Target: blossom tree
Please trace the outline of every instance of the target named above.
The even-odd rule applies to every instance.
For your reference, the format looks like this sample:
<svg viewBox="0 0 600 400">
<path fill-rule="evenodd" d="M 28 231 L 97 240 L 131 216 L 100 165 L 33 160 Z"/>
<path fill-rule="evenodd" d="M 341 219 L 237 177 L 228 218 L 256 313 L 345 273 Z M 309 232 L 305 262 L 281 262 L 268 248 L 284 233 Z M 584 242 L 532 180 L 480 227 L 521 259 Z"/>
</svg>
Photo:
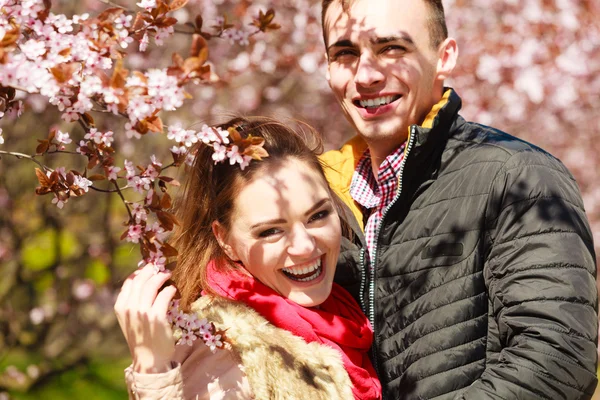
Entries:
<svg viewBox="0 0 600 400">
<path fill-rule="evenodd" d="M 265 114 L 305 120 L 323 134 L 327 148 L 337 147 L 353 133 L 327 86 L 319 0 L 88 0 L 51 4 L 49 0 L 0 0 L 0 210 L 0 260 L 4 277 L 0 289 L 0 345 L 0 387 L 16 391 L 43 386 L 46 378 L 84 365 L 90 372 L 97 353 L 117 357 L 127 354 L 112 314 L 113 297 L 123 278 L 143 259 L 160 269 L 176 251 L 164 241 L 177 222 L 171 211 L 178 183 L 178 166 L 184 165 L 194 144 L 203 141 L 215 147 L 215 161 L 232 162 L 242 166 L 249 156 L 243 147 L 235 147 L 229 132 L 219 132 L 208 126 L 235 113 Z M 600 230 L 599 147 L 596 134 L 600 128 L 600 49 L 599 4 L 590 0 L 461 1 L 444 0 L 450 32 L 458 40 L 460 52 L 457 70 L 449 83 L 463 99 L 462 114 L 469 119 L 497 127 L 547 149 L 564 161 L 579 182 L 599 252 Z"/>
</svg>

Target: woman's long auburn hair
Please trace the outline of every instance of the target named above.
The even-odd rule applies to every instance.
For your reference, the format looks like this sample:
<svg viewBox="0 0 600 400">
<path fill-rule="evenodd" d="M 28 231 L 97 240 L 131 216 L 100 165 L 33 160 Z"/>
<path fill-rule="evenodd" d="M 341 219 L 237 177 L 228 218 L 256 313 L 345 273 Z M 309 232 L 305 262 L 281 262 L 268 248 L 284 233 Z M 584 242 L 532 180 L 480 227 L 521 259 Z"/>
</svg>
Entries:
<svg viewBox="0 0 600 400">
<path fill-rule="evenodd" d="M 200 295 L 202 290 L 214 294 L 208 283 L 207 266 L 212 259 L 219 268 L 235 268 L 219 245 L 212 231 L 212 221 L 217 221 L 229 232 L 235 199 L 245 184 L 249 182 L 258 174 L 279 165 L 286 160 L 293 159 L 304 162 L 315 171 L 326 181 L 318 156 L 322 151 L 322 142 L 320 136 L 311 128 L 295 130 L 274 119 L 265 117 L 237 117 L 219 126 L 224 130 L 230 127 L 236 127 L 243 137 L 250 136 L 264 138 L 264 148 L 270 155 L 259 161 L 252 160 L 243 171 L 238 165 L 230 165 L 229 162 L 213 163 L 213 148 L 199 142 L 193 166 L 187 170 L 183 191 L 176 203 L 176 214 L 181 225 L 176 228 L 171 242 L 178 251 L 177 262 L 173 270 L 173 280 L 180 293 L 180 306 L 186 310 Z"/>
</svg>

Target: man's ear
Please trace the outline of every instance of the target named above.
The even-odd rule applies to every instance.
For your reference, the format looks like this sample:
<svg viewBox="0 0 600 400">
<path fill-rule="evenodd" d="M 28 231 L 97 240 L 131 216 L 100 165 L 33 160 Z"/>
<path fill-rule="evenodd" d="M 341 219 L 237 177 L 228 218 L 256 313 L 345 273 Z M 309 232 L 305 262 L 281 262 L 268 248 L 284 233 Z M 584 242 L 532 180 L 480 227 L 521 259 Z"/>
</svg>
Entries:
<svg viewBox="0 0 600 400">
<path fill-rule="evenodd" d="M 217 221 L 213 221 L 212 225 L 211 225 L 213 233 L 219 245 L 228 257 L 233 261 L 238 261 L 239 259 L 236 254 L 231 245 L 227 244 L 227 233 L 222 225 Z"/>
<path fill-rule="evenodd" d="M 439 46 L 438 51 L 437 76 L 439 80 L 444 80 L 450 77 L 456 65 L 457 60 L 458 56 L 458 47 L 457 43 L 455 39 L 449 37 Z"/>
</svg>

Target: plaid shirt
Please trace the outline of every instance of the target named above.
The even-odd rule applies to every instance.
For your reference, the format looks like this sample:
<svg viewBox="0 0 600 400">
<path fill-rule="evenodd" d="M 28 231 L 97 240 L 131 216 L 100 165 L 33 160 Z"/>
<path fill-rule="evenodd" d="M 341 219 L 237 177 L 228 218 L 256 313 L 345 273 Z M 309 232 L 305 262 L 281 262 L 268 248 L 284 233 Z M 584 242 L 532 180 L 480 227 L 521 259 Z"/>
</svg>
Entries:
<svg viewBox="0 0 600 400">
<path fill-rule="evenodd" d="M 362 207 L 363 215 L 368 216 L 367 222 L 365 225 L 365 236 L 367 245 L 367 249 L 371 263 L 373 262 L 373 254 L 376 234 L 385 209 L 390 205 L 397 193 L 400 174 L 400 168 L 404 159 L 404 151 L 406 142 L 386 157 L 379 167 L 378 176 L 377 180 L 373 174 L 370 151 L 367 149 L 361 158 L 353 174 L 350 189 L 350 194 L 355 201 Z"/>
</svg>

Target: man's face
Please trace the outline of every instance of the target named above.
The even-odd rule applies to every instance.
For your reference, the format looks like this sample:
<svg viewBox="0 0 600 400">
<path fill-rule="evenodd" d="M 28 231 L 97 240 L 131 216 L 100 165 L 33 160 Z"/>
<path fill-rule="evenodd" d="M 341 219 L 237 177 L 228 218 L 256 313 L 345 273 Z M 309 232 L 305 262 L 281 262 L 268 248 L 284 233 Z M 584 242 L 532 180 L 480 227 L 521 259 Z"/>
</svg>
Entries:
<svg viewBox="0 0 600 400">
<path fill-rule="evenodd" d="M 406 139 L 409 125 L 421 123 L 441 95 L 441 83 L 437 78 L 438 51 L 431 44 L 427 26 L 428 8 L 422 0 L 355 0 L 346 13 L 343 9 L 340 1 L 334 1 L 326 11 L 324 26 L 327 39 L 327 49 L 329 76 L 329 83 L 347 117 L 370 146 L 371 150 L 386 155 Z"/>
</svg>

